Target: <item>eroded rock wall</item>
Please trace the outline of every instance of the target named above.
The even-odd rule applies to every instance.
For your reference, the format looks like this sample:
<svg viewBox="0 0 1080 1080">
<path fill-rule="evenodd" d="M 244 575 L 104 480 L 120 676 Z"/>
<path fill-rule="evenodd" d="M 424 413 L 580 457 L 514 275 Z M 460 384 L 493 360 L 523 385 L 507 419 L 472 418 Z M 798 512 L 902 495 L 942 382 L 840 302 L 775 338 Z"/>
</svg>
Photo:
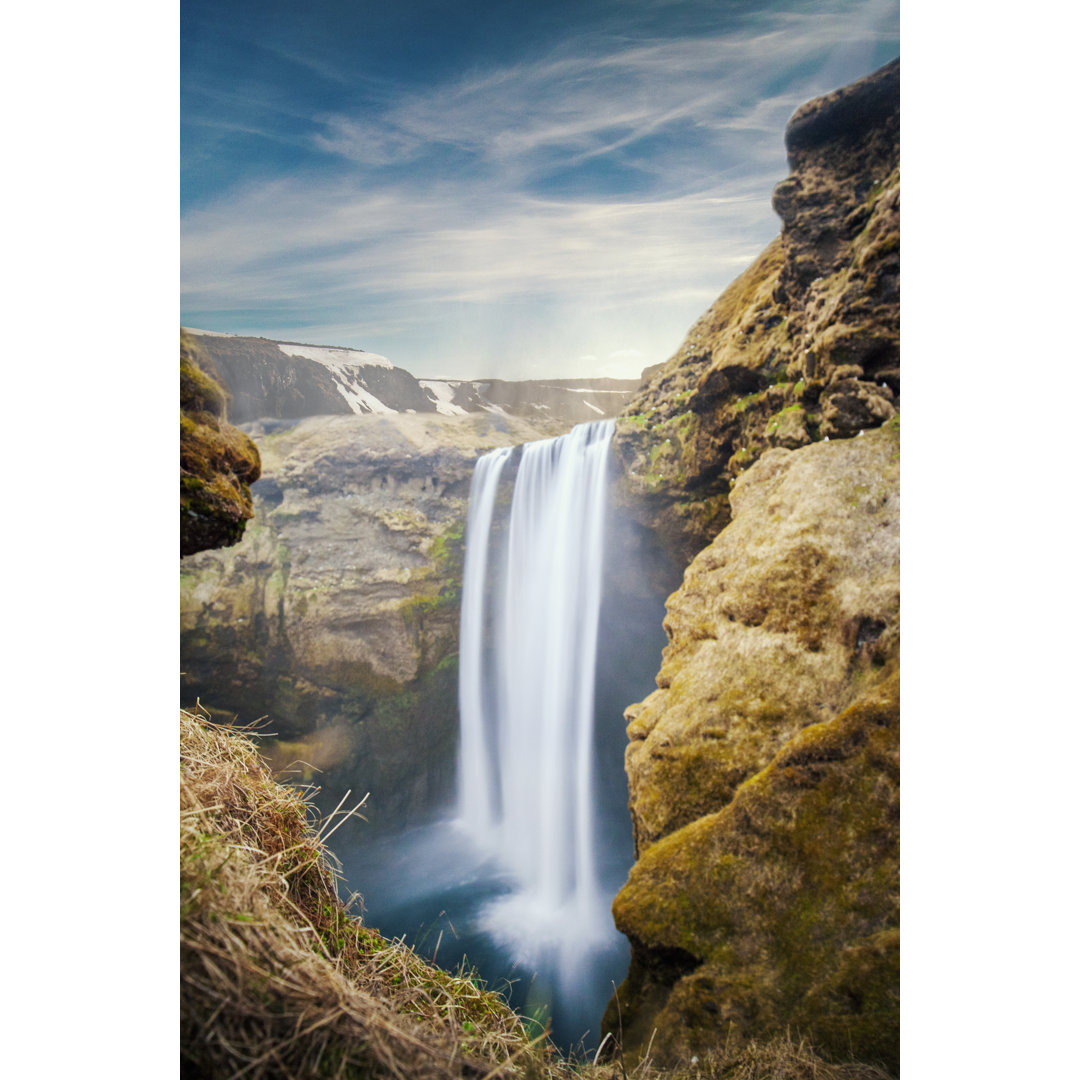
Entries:
<svg viewBox="0 0 1080 1080">
<path fill-rule="evenodd" d="M 794 450 L 772 449 L 736 481 L 731 497 L 734 520 L 688 567 L 682 588 L 669 599 L 666 627 L 670 638 L 653 695 L 629 710 L 627 762 L 637 861 L 613 908 L 617 925 L 632 941 L 632 971 L 619 993 L 624 1038 L 632 1051 L 653 1038 L 653 1053 L 666 1060 L 701 1052 L 720 1041 L 767 1035 L 794 1024 L 830 1056 L 896 1064 L 898 1020 L 899 424 L 894 421 L 863 436 Z"/>
<path fill-rule="evenodd" d="M 451 417 L 423 415 L 317 417 L 291 424 L 266 422 L 248 426 L 262 455 L 263 477 L 253 488 L 254 512 L 241 544 L 181 559 L 181 624 L 182 702 L 191 706 L 197 698 L 218 717 L 250 722 L 264 716 L 278 740 L 267 747 L 278 766 L 299 758 L 320 769 L 347 768 L 351 788 L 372 793 L 367 812 L 373 823 L 399 822 L 421 814 L 450 789 L 457 722 L 457 645 L 464 530 L 469 486 L 476 458 L 488 449 L 527 441 L 563 431 L 487 414 Z"/>
<path fill-rule="evenodd" d="M 878 1062 L 896 1074 L 899 1066 L 899 62 L 858 83 L 800 108 L 786 133 L 792 175 L 777 187 L 773 200 L 784 226 L 781 234 L 693 327 L 678 354 L 653 373 L 618 421 L 614 446 L 624 471 L 618 487 L 626 508 L 656 529 L 687 566 L 681 587 L 669 598 L 664 626 L 669 638 L 654 693 L 628 709 L 626 761 L 637 860 L 613 905 L 616 924 L 631 942 L 631 968 L 603 1021 L 634 1063 L 647 1049 L 659 1064 L 682 1062 L 719 1046 L 796 1031 L 830 1059 Z"/>
<path fill-rule="evenodd" d="M 619 488 L 626 507 L 659 528 L 686 563 L 731 519 L 727 494 L 738 475 L 772 447 L 795 449 L 826 437 L 849 437 L 887 422 L 899 408 L 899 60 L 864 80 L 801 107 L 790 121 L 786 138 L 791 175 L 776 187 L 772 203 L 783 221 L 781 234 L 692 327 L 681 347 L 667 363 L 648 373 L 642 388 L 621 413 L 613 448 L 625 471 Z"/>
</svg>

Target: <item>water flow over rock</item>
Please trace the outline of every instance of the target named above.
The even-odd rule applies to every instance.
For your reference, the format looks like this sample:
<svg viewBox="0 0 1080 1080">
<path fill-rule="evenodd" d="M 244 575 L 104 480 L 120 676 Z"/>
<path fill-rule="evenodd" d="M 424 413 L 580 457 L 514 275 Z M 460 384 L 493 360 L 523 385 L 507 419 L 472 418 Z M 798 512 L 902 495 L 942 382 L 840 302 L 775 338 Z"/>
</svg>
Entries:
<svg viewBox="0 0 1080 1080">
<path fill-rule="evenodd" d="M 483 916 L 492 935 L 522 960 L 555 962 L 559 981 L 569 985 L 590 951 L 604 947 L 614 935 L 607 902 L 597 881 L 593 743 L 594 695 L 609 447 L 614 421 L 600 421 L 575 427 L 568 435 L 523 446 L 507 524 L 496 512 L 499 482 L 510 454 L 497 450 L 479 461 L 470 493 L 461 629 L 459 819 L 477 843 L 493 855 L 512 880 L 511 892 L 491 904 Z"/>
</svg>

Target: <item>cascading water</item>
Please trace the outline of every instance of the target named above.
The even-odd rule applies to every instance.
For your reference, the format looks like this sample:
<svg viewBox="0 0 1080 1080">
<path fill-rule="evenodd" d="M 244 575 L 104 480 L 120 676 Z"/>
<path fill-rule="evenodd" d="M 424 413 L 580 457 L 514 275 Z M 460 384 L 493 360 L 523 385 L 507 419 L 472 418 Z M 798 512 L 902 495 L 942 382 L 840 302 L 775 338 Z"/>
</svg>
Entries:
<svg viewBox="0 0 1080 1080">
<path fill-rule="evenodd" d="M 563 1048 L 593 1052 L 601 1040 L 600 1019 L 614 987 L 626 974 L 630 944 L 615 930 L 608 906 L 634 861 L 623 758 L 626 704 L 650 694 L 666 637 L 662 625 L 665 598 L 676 586 L 681 566 L 663 570 L 640 535 L 606 503 L 606 472 L 613 422 L 583 424 L 562 438 L 497 450 L 480 458 L 473 475 L 466 532 L 459 666 L 461 729 L 455 805 L 450 815 L 339 848 L 349 879 L 362 887 L 368 920 L 389 936 L 405 937 L 423 956 L 452 970 L 464 962 L 492 987 L 505 989 L 516 1011 L 551 1025 L 552 1038 Z"/>
<path fill-rule="evenodd" d="M 615 935 L 605 897 L 598 884 L 594 795 L 593 712 L 609 448 L 614 420 L 580 425 L 563 437 L 527 444 L 522 448 L 507 526 L 497 544 L 492 537 L 498 486 L 512 451 L 499 449 L 479 459 L 470 494 L 462 606 L 459 698 L 461 717 L 458 806 L 460 821 L 476 843 L 491 854 L 510 877 L 511 891 L 489 905 L 482 917 L 488 931 L 520 960 L 550 965 L 563 994 L 572 989 L 590 953 L 608 946 Z"/>
</svg>

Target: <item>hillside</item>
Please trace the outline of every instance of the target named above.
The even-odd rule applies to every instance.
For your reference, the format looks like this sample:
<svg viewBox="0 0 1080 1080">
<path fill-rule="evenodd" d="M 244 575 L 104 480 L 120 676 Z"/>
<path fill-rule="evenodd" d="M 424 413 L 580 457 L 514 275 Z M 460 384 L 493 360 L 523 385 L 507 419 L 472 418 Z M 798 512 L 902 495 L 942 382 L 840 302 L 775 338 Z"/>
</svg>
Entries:
<svg viewBox="0 0 1080 1080">
<path fill-rule="evenodd" d="M 616 415 L 637 388 L 641 380 L 583 379 L 528 381 L 436 379 L 418 379 L 380 355 L 357 349 L 310 345 L 181 328 L 211 360 L 232 395 L 231 415 L 236 424 L 262 419 L 296 419 L 319 415 L 354 414 L 433 413 L 453 415 L 487 412 L 569 424 Z"/>
</svg>

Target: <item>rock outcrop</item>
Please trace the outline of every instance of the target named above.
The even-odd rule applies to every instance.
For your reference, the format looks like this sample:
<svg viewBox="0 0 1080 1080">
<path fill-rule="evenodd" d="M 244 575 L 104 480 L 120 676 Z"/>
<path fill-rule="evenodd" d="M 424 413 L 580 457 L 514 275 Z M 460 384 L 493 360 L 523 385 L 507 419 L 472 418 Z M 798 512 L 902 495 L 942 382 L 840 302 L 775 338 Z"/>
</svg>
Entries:
<svg viewBox="0 0 1080 1080">
<path fill-rule="evenodd" d="M 653 695 L 627 711 L 629 744 L 626 754 L 637 861 L 613 908 L 617 925 L 632 941 L 631 973 L 619 993 L 624 1038 L 631 1051 L 652 1040 L 659 1061 L 700 1052 L 727 1038 L 762 1037 L 794 1025 L 830 1056 L 897 1065 L 898 995 L 899 424 L 897 420 L 872 433 L 792 451 L 773 448 L 737 480 L 731 495 L 733 520 L 690 566 L 664 620 L 670 640 Z"/>
<path fill-rule="evenodd" d="M 468 491 L 475 459 L 484 451 L 564 431 L 484 413 L 467 416 L 414 415 L 321 417 L 290 424 L 267 422 L 249 427 L 262 455 L 263 476 L 253 488 L 255 514 L 240 545 L 181 559 L 181 618 L 182 702 L 193 704 L 197 698 L 218 717 L 250 722 L 267 715 L 279 740 L 269 748 L 279 766 L 299 758 L 321 769 L 347 764 L 352 787 L 370 791 L 369 814 L 373 823 L 419 815 L 447 790 L 452 779 L 457 721 L 456 691 L 459 596 Z"/>
<path fill-rule="evenodd" d="M 899 409 L 899 59 L 864 80 L 799 108 L 787 128 L 786 143 L 792 175 L 776 187 L 772 202 L 782 220 L 782 233 L 692 327 L 678 353 L 650 375 L 620 416 L 613 449 L 623 464 L 622 499 L 630 510 L 661 528 L 670 546 L 688 560 L 730 520 L 728 493 L 736 477 L 771 447 L 795 449 L 826 437 L 847 437 L 883 424 Z"/>
<path fill-rule="evenodd" d="M 357 349 L 309 345 L 185 328 L 186 335 L 198 341 L 203 354 L 211 360 L 232 396 L 231 412 L 236 423 L 265 419 L 299 419 L 315 415 L 421 413 L 452 415 L 487 412 L 518 416 L 546 423 L 572 424 L 616 415 L 639 386 L 640 379 L 558 379 L 514 381 L 497 380 L 420 379 L 381 356 Z"/>
<path fill-rule="evenodd" d="M 188 337 L 182 333 L 180 343 L 180 545 L 181 556 L 238 543 L 253 512 L 249 486 L 260 476 L 260 459 L 257 449 L 249 437 L 229 423 L 226 417 L 227 395 L 218 381 L 216 371 Z"/>
<path fill-rule="evenodd" d="M 695 325 L 679 353 L 652 375 L 619 420 L 614 448 L 625 469 L 619 485 L 627 508 L 655 525 L 689 564 L 681 588 L 668 599 L 666 647 L 655 693 L 628 709 L 626 761 L 637 859 L 613 906 L 616 923 L 631 941 L 631 969 L 604 1019 L 633 1062 L 647 1049 L 660 1065 L 788 1030 L 806 1036 L 833 1061 L 877 1062 L 899 1072 L 899 286 L 898 61 L 861 82 L 798 109 L 786 133 L 792 176 L 775 189 L 784 232 Z"/>
</svg>

